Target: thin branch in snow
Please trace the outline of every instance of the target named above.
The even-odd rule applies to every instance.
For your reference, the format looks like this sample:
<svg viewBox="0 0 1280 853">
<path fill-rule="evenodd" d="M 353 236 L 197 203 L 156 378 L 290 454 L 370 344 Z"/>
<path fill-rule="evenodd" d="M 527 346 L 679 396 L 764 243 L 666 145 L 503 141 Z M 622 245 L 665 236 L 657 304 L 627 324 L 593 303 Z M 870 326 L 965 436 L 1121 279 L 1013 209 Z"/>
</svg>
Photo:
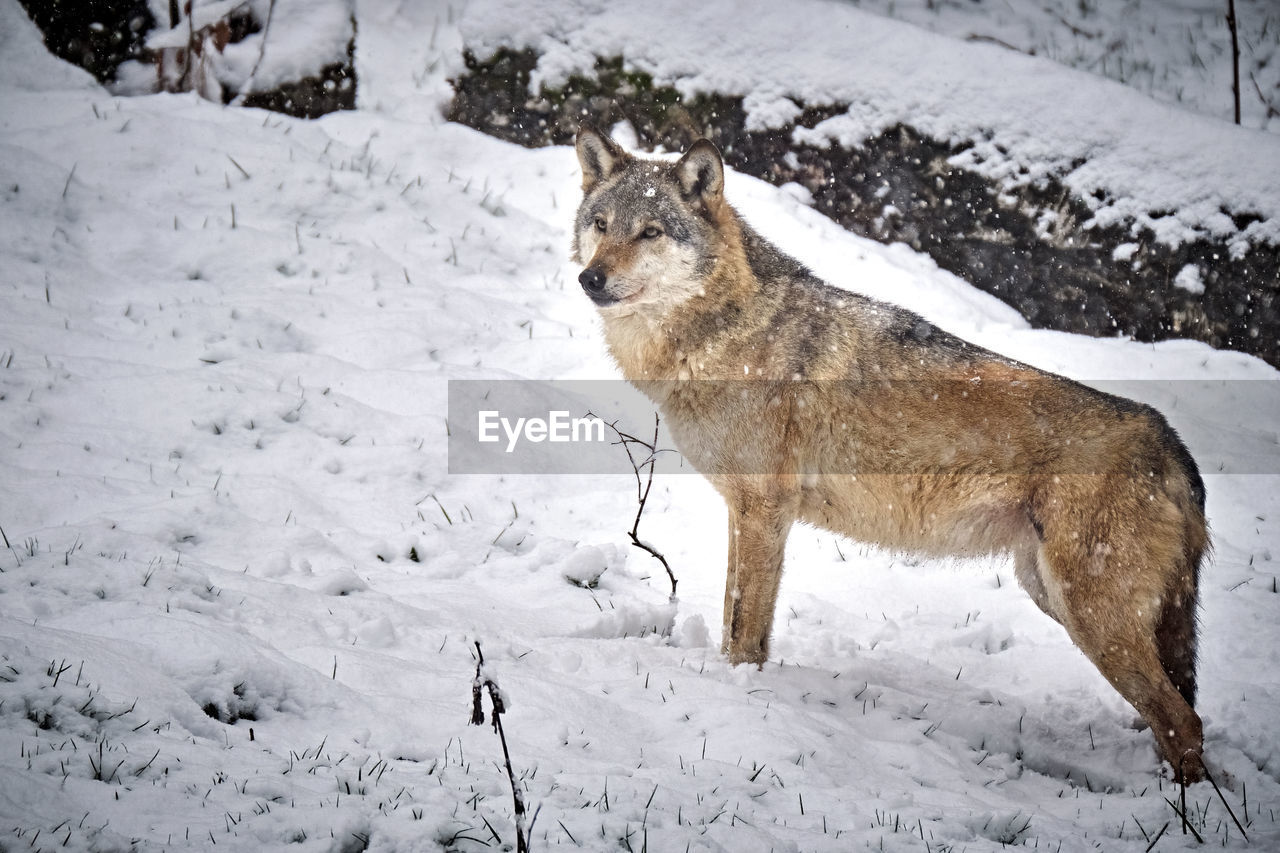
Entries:
<svg viewBox="0 0 1280 853">
<path fill-rule="evenodd" d="M 1186 783 L 1182 765 L 1188 757 L 1194 758 L 1198 761 L 1205 772 L 1205 776 L 1211 784 L 1229 815 L 1247 843 L 1249 839 L 1246 832 L 1230 806 L 1201 755 L 1194 752 L 1187 752 L 1180 761 L 1178 769 L 1183 807 L 1183 817 L 1185 825 L 1185 797 Z"/>
<path fill-rule="evenodd" d="M 1255 74 L 1251 71 L 1249 75 L 1251 81 L 1260 100 L 1266 108 L 1268 119 L 1275 117 L 1280 117 L 1280 111 L 1264 94 L 1256 78 Z"/>
<path fill-rule="evenodd" d="M 658 449 L 660 418 L 655 412 L 655 424 L 652 442 L 621 432 L 617 427 L 616 422 L 605 422 L 618 438 L 615 444 L 621 444 L 626 452 L 636 478 L 638 507 L 632 527 L 628 534 L 632 544 L 659 560 L 665 569 L 671 584 L 671 601 L 676 601 L 678 581 L 665 556 L 653 546 L 639 538 L 638 533 L 639 526 L 651 488 L 654 474 L 654 467 L 658 453 L 667 451 Z M 648 453 L 638 461 L 636 456 L 632 451 L 632 444 L 646 449 Z M 587 417 L 598 417 L 588 412 Z M 642 469 L 647 469 L 643 478 Z"/>
<path fill-rule="evenodd" d="M 1241 125 L 1241 103 L 1239 65 L 1240 52 L 1239 48 L 1237 18 L 1235 12 L 1235 0 L 1228 0 L 1228 10 L 1226 18 L 1231 37 L 1232 57 L 1232 86 L 1234 105 L 1234 124 Z"/>
<path fill-rule="evenodd" d="M 276 0 L 270 0 L 267 17 L 263 27 L 259 52 L 257 59 L 239 93 L 232 103 L 233 106 L 242 106 L 248 94 L 252 93 L 258 71 L 262 63 L 269 34 L 276 4 Z"/>
<path fill-rule="evenodd" d="M 480 642 L 474 641 L 477 657 L 476 672 L 472 687 L 472 708 L 470 725 L 482 725 L 484 721 L 482 702 L 483 691 L 487 690 L 492 705 L 491 724 L 499 737 L 503 751 L 506 771 L 511 785 L 513 796 L 517 842 L 517 853 L 529 853 L 525 823 L 526 810 L 522 792 L 513 770 L 501 718 L 505 706 L 498 686 L 484 670 L 484 660 Z"/>
</svg>

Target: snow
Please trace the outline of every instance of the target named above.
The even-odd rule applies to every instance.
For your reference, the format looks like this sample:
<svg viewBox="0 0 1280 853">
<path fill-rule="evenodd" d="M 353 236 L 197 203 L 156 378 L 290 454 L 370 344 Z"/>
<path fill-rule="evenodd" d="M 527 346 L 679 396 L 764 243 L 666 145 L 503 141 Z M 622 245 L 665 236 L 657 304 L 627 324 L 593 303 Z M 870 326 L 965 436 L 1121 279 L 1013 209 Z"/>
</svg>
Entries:
<svg viewBox="0 0 1280 853">
<path fill-rule="evenodd" d="M 272 11 L 270 0 L 255 0 L 252 4 L 257 20 L 266 22 L 269 14 L 274 35 L 269 31 L 254 34 L 237 43 L 228 45 L 223 52 L 226 77 L 238 84 L 248 80 L 256 64 L 257 70 L 252 79 L 254 91 L 266 91 L 284 83 L 318 75 L 326 65 L 343 62 L 347 54 L 348 44 L 353 37 L 352 24 L 353 5 L 350 1 L 317 3 L 300 0 L 276 0 Z"/>
<path fill-rule="evenodd" d="M 1230 33 L 1226 20 L 1227 4 L 1213 0 L 1183 0 L 1174 4 L 1158 0 L 1049 0 L 1038 3 L 980 3 L 950 0 L 852 0 L 856 6 L 956 38 L 993 43 L 1108 77 L 1163 101 L 1228 121 L 1233 120 Z M 1280 39 L 1273 0 L 1235 0 L 1240 52 L 1242 125 L 1280 133 L 1280 69 L 1276 62 Z"/>
<path fill-rule="evenodd" d="M 0 3 L 0 55 L 5 57 L 5 89 L 32 92 L 97 88 L 95 79 L 86 71 L 56 58 L 44 48 L 39 30 L 16 3 Z"/>
<path fill-rule="evenodd" d="M 969 146 L 949 161 L 1013 185 L 1032 184 L 1054 175 L 1094 210 L 1090 226 L 1130 223 L 1136 234 L 1149 228 L 1159 241 L 1175 246 L 1202 236 L 1231 237 L 1237 229 L 1225 211 L 1259 216 L 1239 236 L 1248 244 L 1280 245 L 1280 138 L 1260 131 L 1251 132 L 1153 100 L 1132 88 L 985 42 L 963 43 L 830 0 L 797 0 L 782 16 L 765 0 L 734 4 L 659 0 L 644 4 L 600 4 L 592 0 L 497 0 L 468 7 L 459 25 L 467 43 L 481 57 L 502 46 L 535 48 L 541 55 L 529 86 L 562 84 L 572 73 L 589 73 L 597 56 L 624 56 L 628 64 L 689 97 L 701 92 L 744 95 L 748 128 L 773 127 L 795 114 L 787 97 L 812 105 L 849 104 L 847 111 L 795 134 L 804 143 L 853 145 L 903 122 L 936 139 Z"/>
<path fill-rule="evenodd" d="M 1175 285 L 1194 294 L 1202 294 L 1205 289 L 1202 270 L 1197 264 L 1187 264 L 1180 269 L 1174 279 Z"/>
<path fill-rule="evenodd" d="M 14 849 L 387 851 L 513 849 L 512 801 L 499 742 L 489 726 L 468 726 L 476 640 L 509 705 L 502 722 L 532 822 L 533 849 L 774 850 L 993 850 L 1008 842 L 1055 850 L 1141 850 L 1168 823 L 1156 850 L 1187 849 L 1148 733 L 1133 728 L 1134 713 L 1015 584 L 1007 563 L 906 560 L 803 527 L 791 535 L 771 661 L 761 671 L 729 667 L 719 653 L 725 510 L 709 485 L 662 455 L 639 536 L 666 555 L 681 583 L 676 601 L 662 566 L 628 542 L 637 493 L 629 473 L 551 476 L 448 474 L 448 380 L 617 379 L 567 253 L 580 176 L 570 148 L 525 151 L 441 120 L 465 27 L 510 13 L 495 3 L 456 8 L 359 3 L 359 110 L 308 122 L 174 94 L 120 99 L 47 56 L 15 1 L 0 0 L 0 529 L 9 547 L 0 552 L 0 846 Z M 1030 330 L 1013 310 L 939 270 L 926 256 L 853 238 L 811 209 L 804 194 L 730 173 L 727 193 L 757 227 L 836 284 L 900 303 L 974 342 L 1076 378 L 1116 382 L 1162 408 L 1205 471 L 1216 551 L 1203 579 L 1201 692 L 1208 755 L 1258 851 L 1280 845 L 1280 596 L 1275 593 L 1280 511 L 1278 372 L 1257 359 L 1181 340 L 1151 345 Z M 1208 843 L 1246 849 L 1210 786 L 1186 792 Z M 1243 192 L 1233 158 L 1197 161 L 1225 198 L 1248 201 L 1271 180 L 1261 168 Z M 566 45 L 583 34 L 575 5 L 523 10 L 509 25 L 560 29 Z M 726 40 L 699 53 L 698 73 L 750 80 Z M 1272 156 L 1271 136 L 1227 129 L 1221 136 L 1258 162 Z M 975 48 L 929 36 L 927 56 L 956 69 Z M 791 12 L 772 21 L 766 44 L 795 45 Z M 864 14 L 834 7 L 862 30 L 901 35 Z M 1046 119 L 1020 107 L 1007 113 L 1012 134 Z M 592 26 L 602 39 L 623 12 L 605 10 Z M 1033 59 L 1016 58 L 1019 70 L 1051 79 Z M 875 77 L 875 52 L 849 76 Z M 1134 108 L 1108 83 L 1100 100 Z M 1192 137 L 1209 125 L 1180 117 Z"/>
<path fill-rule="evenodd" d="M 168 28 L 168 3 L 164 0 L 150 0 L 151 13 L 159 25 L 147 35 L 146 44 L 150 50 L 187 47 L 192 27 L 197 31 L 248 8 L 261 28 L 211 56 L 217 78 L 224 86 L 242 94 L 270 90 L 284 84 L 320 74 L 325 66 L 346 61 L 348 45 L 353 37 L 352 22 L 353 8 L 350 0 L 328 0 L 320 4 L 303 0 L 217 0 L 196 3 L 193 21 L 184 18 L 176 28 Z M 154 66 L 134 61 L 121 64 L 111 89 L 118 94 L 135 95 L 155 91 L 156 73 Z"/>
</svg>

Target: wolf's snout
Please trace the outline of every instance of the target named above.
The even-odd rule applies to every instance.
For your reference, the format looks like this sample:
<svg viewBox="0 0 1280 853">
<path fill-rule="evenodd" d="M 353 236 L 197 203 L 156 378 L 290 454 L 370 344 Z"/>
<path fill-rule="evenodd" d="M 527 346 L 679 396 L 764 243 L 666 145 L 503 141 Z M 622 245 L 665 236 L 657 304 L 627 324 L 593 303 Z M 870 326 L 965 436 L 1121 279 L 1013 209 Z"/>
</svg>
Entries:
<svg viewBox="0 0 1280 853">
<path fill-rule="evenodd" d="M 598 294 L 603 293 L 606 281 L 606 276 L 596 268 L 587 268 L 579 275 L 579 281 L 585 291 L 589 294 Z"/>
<path fill-rule="evenodd" d="M 579 277 L 579 281 L 585 293 L 597 304 L 606 304 L 616 301 L 605 291 L 607 276 L 597 268 L 591 267 L 584 270 Z"/>
</svg>

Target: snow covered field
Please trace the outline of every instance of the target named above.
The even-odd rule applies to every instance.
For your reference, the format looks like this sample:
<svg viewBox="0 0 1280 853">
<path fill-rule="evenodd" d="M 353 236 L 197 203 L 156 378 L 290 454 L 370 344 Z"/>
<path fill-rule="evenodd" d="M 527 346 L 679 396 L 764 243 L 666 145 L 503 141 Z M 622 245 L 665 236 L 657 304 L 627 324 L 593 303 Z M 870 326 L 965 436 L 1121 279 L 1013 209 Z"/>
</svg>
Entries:
<svg viewBox="0 0 1280 853">
<path fill-rule="evenodd" d="M 1004 562 L 921 562 L 883 554 L 808 528 L 792 533 L 771 663 L 761 671 L 729 668 L 718 653 L 724 555 L 723 506 L 697 476 L 661 475 L 641 526 L 681 579 L 674 612 L 661 566 L 628 544 L 635 485 L 626 477 L 449 476 L 446 452 L 447 379 L 615 378 L 566 248 L 579 175 L 570 149 L 518 150 L 440 119 L 465 26 L 484 26 L 489 8 L 359 3 L 360 110 L 308 122 L 171 95 L 118 99 L 46 54 L 15 0 L 0 0 L 0 524 L 7 546 L 0 554 L 0 850 L 512 850 L 512 803 L 498 739 L 488 727 L 468 727 L 476 640 L 505 695 L 510 756 L 532 810 L 534 850 L 993 850 L 1010 843 L 1057 851 L 1194 849 L 1166 797 L 1177 799 L 1132 711 L 1017 586 Z M 1253 842 L 1246 846 L 1208 783 L 1186 791 L 1193 825 L 1209 844 L 1261 851 L 1280 847 L 1280 473 L 1276 371 L 1257 359 L 1184 341 L 1147 345 L 1029 330 L 1014 312 L 904 249 L 852 238 L 785 191 L 733 174 L 727 192 L 755 225 L 834 282 L 902 303 L 972 341 L 1083 380 L 1121 380 L 1164 410 L 1205 470 L 1216 553 L 1203 578 L 1201 697 L 1207 752 Z M 1228 130 L 1234 145 L 1257 161 L 1276 157 L 1273 136 Z"/>
</svg>

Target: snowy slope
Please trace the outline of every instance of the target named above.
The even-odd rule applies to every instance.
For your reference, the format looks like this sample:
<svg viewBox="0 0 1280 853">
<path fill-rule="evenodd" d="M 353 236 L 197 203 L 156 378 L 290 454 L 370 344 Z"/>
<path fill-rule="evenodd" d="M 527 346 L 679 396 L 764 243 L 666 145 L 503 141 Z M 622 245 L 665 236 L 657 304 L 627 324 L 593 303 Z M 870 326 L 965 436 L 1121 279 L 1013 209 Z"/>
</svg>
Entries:
<svg viewBox="0 0 1280 853">
<path fill-rule="evenodd" d="M 514 845 L 510 794 L 496 735 L 468 724 L 476 640 L 505 693 L 510 754 L 532 808 L 535 849 L 726 850 L 990 850 L 1012 842 L 1058 850 L 1143 850 L 1167 822 L 1156 851 L 1195 847 L 1175 821 L 1149 734 L 1132 728 L 1133 713 L 994 561 L 947 563 L 906 561 L 806 528 L 792 534 L 772 662 L 760 672 L 729 668 L 718 654 L 724 509 L 704 481 L 673 472 L 660 477 L 643 520 L 643 537 L 663 548 L 681 580 L 674 610 L 660 566 L 627 544 L 635 493 L 627 478 L 449 476 L 444 407 L 449 378 L 612 378 L 591 306 L 579 294 L 566 246 L 579 175 L 569 149 L 521 150 L 440 120 L 461 38 L 449 7 L 359 5 L 361 110 L 308 122 L 176 96 L 117 99 L 45 56 L 14 0 L 0 3 L 0 523 L 8 548 L 0 553 L 0 847 L 16 849 L 491 850 Z M 983 345 L 1086 379 L 1126 379 L 1165 410 L 1206 469 L 1217 552 L 1204 581 L 1202 692 L 1208 750 L 1258 850 L 1280 844 L 1280 616 L 1276 372 L 1258 360 L 1185 342 L 1144 345 L 1028 330 L 1012 311 L 905 249 L 854 239 L 783 192 L 734 174 L 728 192 L 756 225 L 838 284 L 896 300 Z M 1206 841 L 1244 848 L 1210 786 L 1187 791 Z"/>
<path fill-rule="evenodd" d="M 1227 121 L 1233 121 L 1231 36 L 1226 17 L 1229 4 L 1215 0 L 1050 0 L 1038 3 L 975 2 L 971 0 L 847 0 L 855 6 L 961 39 L 994 43 L 1116 80 L 1165 102 Z M 1241 83 L 1241 119 L 1243 126 L 1280 132 L 1280 65 L 1275 61 L 1280 50 L 1280 10 L 1272 0 L 1235 0 Z"/>
<path fill-rule="evenodd" d="M 856 144 L 903 122 L 934 139 L 970 146 L 950 161 L 1016 187 L 1054 176 L 1089 205 L 1097 225 L 1131 224 L 1135 233 L 1149 229 L 1159 241 L 1174 245 L 1206 235 L 1234 242 L 1232 252 L 1244 252 L 1249 244 L 1280 245 L 1280 139 L 1159 103 L 1129 87 L 986 43 L 963 43 L 830 0 L 799 0 L 777 15 L 769 2 L 691 4 L 670 0 L 642 4 L 598 4 L 589 0 L 497 0 L 468 7 L 460 24 L 470 47 L 482 58 L 501 46 L 536 49 L 541 55 L 529 86 L 560 85 L 573 73 L 590 73 L 597 56 L 624 56 L 627 63 L 688 96 L 702 91 L 744 96 L 748 129 L 784 126 L 799 114 L 799 106 L 849 104 L 848 110 L 795 135 L 807 144 Z M 1239 231 L 1231 216 L 1248 212 L 1258 219 Z"/>
</svg>

